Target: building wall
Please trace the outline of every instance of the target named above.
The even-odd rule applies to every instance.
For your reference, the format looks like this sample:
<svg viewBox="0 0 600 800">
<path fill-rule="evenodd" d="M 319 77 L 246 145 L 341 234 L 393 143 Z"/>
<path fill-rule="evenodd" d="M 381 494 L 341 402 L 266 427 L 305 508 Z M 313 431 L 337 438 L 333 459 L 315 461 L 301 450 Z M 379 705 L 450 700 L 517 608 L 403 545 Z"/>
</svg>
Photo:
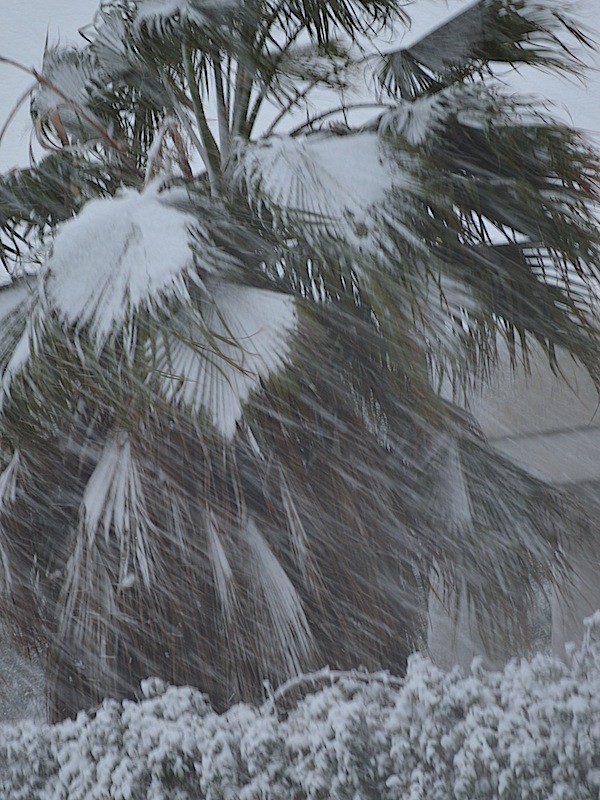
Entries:
<svg viewBox="0 0 600 800">
<path fill-rule="evenodd" d="M 583 619 L 600 607 L 600 399 L 587 372 L 564 353 L 558 353 L 556 371 L 552 370 L 545 355 L 539 350 L 532 353 L 529 371 L 522 366 L 512 370 L 507 353 L 503 354 L 495 377 L 490 386 L 470 399 L 470 408 L 487 438 L 501 453 L 533 475 L 565 491 L 573 502 L 588 531 L 585 539 L 565 541 L 565 555 L 571 571 L 560 583 L 560 590 L 550 590 L 551 626 L 551 645 L 554 653 L 563 656 L 567 642 L 580 643 L 583 633 Z M 452 597 L 453 612 L 449 612 L 440 601 L 439 593 L 432 591 L 429 605 L 428 651 L 433 660 L 444 668 L 457 664 L 467 668 L 475 655 L 481 656 L 490 667 L 500 666 L 511 653 L 509 648 L 496 641 L 493 652 L 483 643 L 463 598 Z"/>
</svg>

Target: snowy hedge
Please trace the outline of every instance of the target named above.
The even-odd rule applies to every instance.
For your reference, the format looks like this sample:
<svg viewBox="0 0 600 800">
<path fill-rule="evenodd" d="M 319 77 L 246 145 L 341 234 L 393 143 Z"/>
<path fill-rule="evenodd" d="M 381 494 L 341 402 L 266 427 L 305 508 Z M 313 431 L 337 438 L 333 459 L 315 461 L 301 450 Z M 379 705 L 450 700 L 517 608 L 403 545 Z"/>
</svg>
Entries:
<svg viewBox="0 0 600 800">
<path fill-rule="evenodd" d="M 571 654 L 568 665 L 546 655 L 510 663 L 503 672 L 488 673 L 475 665 L 470 676 L 442 672 L 421 656 L 414 656 L 403 682 L 384 675 L 317 675 L 314 680 L 322 687 L 305 697 L 289 712 L 283 708 L 290 697 L 276 695 L 261 708 L 239 704 L 223 714 L 215 714 L 203 696 L 192 688 L 163 687 L 157 680 L 143 684 L 144 699 L 139 702 L 106 701 L 93 715 L 84 714 L 54 726 L 26 723 L 1 729 L 0 756 L 2 767 L 0 796 L 12 800 L 110 800 L 249 800 L 319 798 L 391 800 L 513 798 L 568 799 L 600 797 L 600 616 L 595 616 L 580 650 Z"/>
</svg>

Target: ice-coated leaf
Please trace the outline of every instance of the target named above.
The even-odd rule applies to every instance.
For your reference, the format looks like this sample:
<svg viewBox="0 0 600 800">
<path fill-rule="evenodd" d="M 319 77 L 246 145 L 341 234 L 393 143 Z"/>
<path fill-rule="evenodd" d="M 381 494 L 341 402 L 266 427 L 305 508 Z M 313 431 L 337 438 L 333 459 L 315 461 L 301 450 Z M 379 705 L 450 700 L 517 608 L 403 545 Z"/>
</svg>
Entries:
<svg viewBox="0 0 600 800">
<path fill-rule="evenodd" d="M 151 188 L 142 193 L 129 189 L 113 198 L 90 201 L 76 218 L 65 223 L 57 234 L 52 254 L 47 263 L 46 296 L 49 304 L 63 322 L 78 329 L 86 327 L 99 350 L 113 332 L 121 327 L 135 310 L 156 300 L 158 295 L 180 288 L 182 277 L 193 261 L 188 232 L 194 221 L 192 216 L 173 207 Z"/>
<path fill-rule="evenodd" d="M 157 346 L 157 369 L 161 375 L 162 391 L 168 400 L 179 402 L 197 412 L 203 408 L 217 429 L 227 438 L 233 435 L 249 394 L 259 386 L 261 379 L 266 379 L 285 364 L 290 348 L 290 338 L 296 326 L 295 302 L 291 296 L 262 289 L 230 283 L 220 283 L 204 302 L 200 313 L 183 313 L 172 318 L 166 331 L 159 336 Z"/>
</svg>

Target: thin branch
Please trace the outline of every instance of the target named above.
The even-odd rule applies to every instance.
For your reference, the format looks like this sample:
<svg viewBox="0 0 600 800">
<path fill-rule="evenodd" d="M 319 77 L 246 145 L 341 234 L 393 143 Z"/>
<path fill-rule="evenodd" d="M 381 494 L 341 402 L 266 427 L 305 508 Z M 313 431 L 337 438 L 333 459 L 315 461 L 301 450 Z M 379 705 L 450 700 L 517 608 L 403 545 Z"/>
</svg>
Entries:
<svg viewBox="0 0 600 800">
<path fill-rule="evenodd" d="M 291 109 L 298 105 L 310 92 L 315 87 L 316 82 L 312 81 L 310 85 L 303 90 L 299 92 L 291 99 L 286 104 L 275 118 L 267 130 L 264 136 L 269 136 L 273 134 L 274 130 L 284 117 L 289 113 Z"/>
<path fill-rule="evenodd" d="M 315 115 L 299 126 L 291 131 L 289 135 L 296 135 L 306 128 L 312 126 L 315 122 L 337 113 L 343 113 L 357 109 L 364 108 L 392 108 L 395 106 L 391 103 L 384 103 L 379 102 L 372 102 L 345 104 Z M 317 85 L 318 81 L 314 81 L 303 90 L 295 95 L 280 112 L 273 121 L 267 130 L 265 136 L 271 135 L 277 126 L 285 116 L 293 107 L 298 105 L 312 90 Z"/>
<path fill-rule="evenodd" d="M 348 670 L 333 670 L 328 667 L 315 672 L 293 676 L 273 691 L 268 682 L 263 683 L 269 696 L 261 708 L 263 714 L 271 714 L 275 709 L 276 705 L 286 694 L 303 686 L 312 685 L 329 682 L 332 686 L 335 681 L 350 680 L 369 683 L 379 682 L 387 686 L 398 689 L 405 685 L 405 679 L 394 676 L 385 671 L 373 672 L 364 672 L 358 669 Z"/>
<path fill-rule="evenodd" d="M 246 129 L 248 137 L 250 137 L 260 110 L 269 90 L 273 83 L 273 78 L 276 74 L 278 65 L 280 64 L 283 57 L 300 34 L 304 30 L 304 26 L 298 25 L 294 33 L 290 35 L 284 46 L 280 48 L 279 52 L 273 63 L 271 73 L 268 80 L 266 78 L 260 90 L 253 107 L 249 114 Z"/>
<path fill-rule="evenodd" d="M 8 128 L 26 99 L 27 99 L 35 88 L 38 83 L 34 83 L 26 89 L 18 99 L 6 119 L 0 131 L 0 143 L 1 143 Z"/>
<path fill-rule="evenodd" d="M 394 104 L 379 102 L 365 102 L 361 103 L 344 104 L 313 116 L 301 125 L 289 132 L 289 136 L 295 136 L 303 132 L 306 128 L 310 128 L 317 122 L 339 113 L 347 114 L 348 111 L 367 108 L 394 108 Z"/>
</svg>

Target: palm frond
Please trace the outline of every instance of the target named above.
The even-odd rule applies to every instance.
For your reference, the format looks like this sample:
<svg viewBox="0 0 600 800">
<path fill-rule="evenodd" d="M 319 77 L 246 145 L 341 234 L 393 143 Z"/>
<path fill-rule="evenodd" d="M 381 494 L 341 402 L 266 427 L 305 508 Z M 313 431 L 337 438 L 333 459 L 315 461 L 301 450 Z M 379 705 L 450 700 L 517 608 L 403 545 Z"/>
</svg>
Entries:
<svg viewBox="0 0 600 800">
<path fill-rule="evenodd" d="M 77 217 L 63 225 L 55 240 L 51 256 L 46 265 L 45 298 L 55 313 L 68 325 L 81 329 L 87 328 L 98 349 L 103 347 L 109 335 L 120 329 L 132 313 L 164 293 L 185 292 L 181 277 L 194 266 L 188 231 L 194 223 L 194 218 L 165 203 L 153 190 L 149 189 L 142 194 L 131 190 L 107 201 L 95 200 L 88 203 Z"/>
<path fill-rule="evenodd" d="M 259 212 L 264 207 L 281 227 L 293 229 L 296 223 L 316 242 L 327 236 L 343 241 L 359 244 L 369 231 L 369 211 L 374 205 L 383 205 L 387 193 L 393 189 L 395 176 L 402 182 L 393 164 L 386 164 L 377 134 L 370 132 L 354 132 L 347 135 L 317 134 L 295 138 L 274 137 L 264 142 L 246 144 L 241 150 L 236 169 L 237 180 L 247 193 L 248 201 Z"/>
<path fill-rule="evenodd" d="M 91 110 L 91 92 L 96 81 L 100 83 L 107 77 L 99 71 L 99 65 L 88 48 L 82 51 L 66 48 L 46 49 L 38 86 L 32 95 L 31 111 L 36 133 L 41 144 L 51 150 L 69 145 L 70 141 L 87 141 L 100 137 L 103 129 L 102 123 Z M 54 141 L 49 134 L 51 127 L 57 137 Z"/>
<path fill-rule="evenodd" d="M 266 3 L 267 19 L 275 19 L 285 25 L 291 18 L 299 23 L 321 43 L 330 40 L 337 28 L 354 38 L 358 33 L 367 33 L 399 19 L 406 22 L 407 18 L 399 4 L 385 0 L 326 0 L 322 2 L 318 0 L 270 0 Z"/>
<path fill-rule="evenodd" d="M 290 336 L 297 325 L 293 299 L 288 295 L 230 283 L 217 285 L 202 302 L 195 313 L 184 310 L 165 324 L 154 347 L 155 357 L 152 368 L 159 374 L 160 392 L 169 403 L 181 404 L 197 414 L 202 408 L 217 429 L 228 438 L 232 436 L 250 392 L 260 386 L 261 380 L 280 370 L 287 361 L 290 353 Z"/>
<path fill-rule="evenodd" d="M 591 41 L 573 19 L 573 4 L 551 0 L 479 0 L 429 33 L 412 45 L 389 52 L 384 57 L 380 73 L 380 81 L 386 90 L 408 100 L 429 95 L 447 86 L 481 72 L 494 73 L 495 64 L 529 64 L 544 68 L 564 69 L 576 72 L 581 70 L 582 64 L 570 49 L 569 36 L 577 43 L 591 46 Z"/>
</svg>

